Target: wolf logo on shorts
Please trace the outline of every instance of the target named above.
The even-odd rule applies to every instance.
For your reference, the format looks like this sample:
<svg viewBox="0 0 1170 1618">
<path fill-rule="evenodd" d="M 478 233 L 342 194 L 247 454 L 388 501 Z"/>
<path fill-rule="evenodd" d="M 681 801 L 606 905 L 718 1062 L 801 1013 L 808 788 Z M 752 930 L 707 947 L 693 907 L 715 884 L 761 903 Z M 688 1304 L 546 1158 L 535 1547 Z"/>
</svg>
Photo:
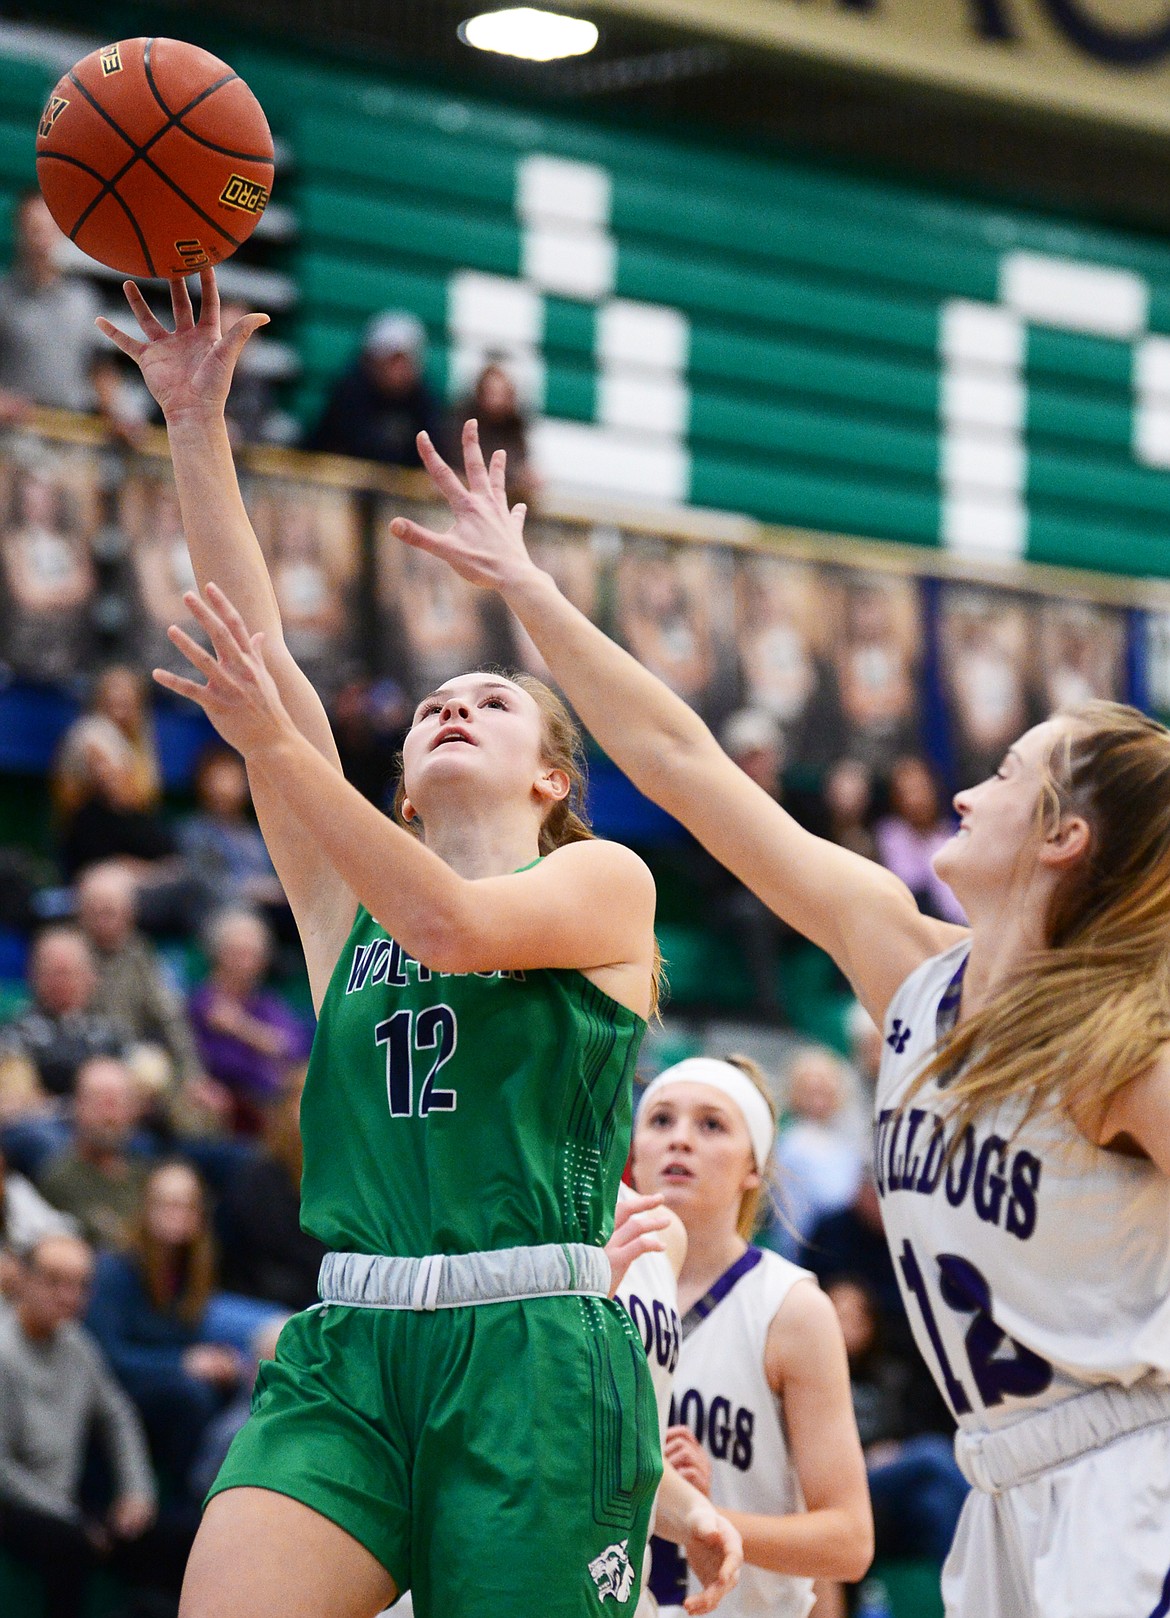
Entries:
<svg viewBox="0 0 1170 1618">
<path fill-rule="evenodd" d="M 600 1602 L 611 1596 L 619 1603 L 626 1603 L 631 1592 L 634 1576 L 634 1570 L 627 1553 L 628 1539 L 616 1544 L 612 1544 L 589 1564 L 589 1571 L 598 1589 Z"/>
</svg>

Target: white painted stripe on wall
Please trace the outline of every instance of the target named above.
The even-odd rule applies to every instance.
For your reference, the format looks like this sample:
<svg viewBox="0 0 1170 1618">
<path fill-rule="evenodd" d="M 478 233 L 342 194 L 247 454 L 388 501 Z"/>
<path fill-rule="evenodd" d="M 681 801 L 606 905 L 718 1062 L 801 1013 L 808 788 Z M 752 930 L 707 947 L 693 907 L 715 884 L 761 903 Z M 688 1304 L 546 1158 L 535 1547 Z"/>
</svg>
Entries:
<svg viewBox="0 0 1170 1618">
<path fill-rule="evenodd" d="M 505 345 L 480 338 L 456 337 L 449 346 L 448 361 L 450 392 L 457 397 L 471 391 L 484 367 L 489 363 L 500 363 L 515 384 L 521 403 L 528 412 L 543 411 L 546 395 L 546 367 L 541 351 L 530 348 Z"/>
<path fill-rule="evenodd" d="M 520 219 L 529 224 L 568 223 L 600 230 L 608 230 L 611 214 L 612 182 L 609 172 L 600 166 L 557 158 L 542 154 L 533 154 L 521 160 L 517 169 L 516 209 Z"/>
<path fill-rule="evenodd" d="M 1149 291 L 1144 279 L 1133 272 L 1040 254 L 1019 252 L 1006 254 L 1000 263 L 999 288 L 1001 301 L 1024 320 L 1072 331 L 1122 339 L 1134 338 L 1145 330 L 1148 322 Z"/>
<path fill-rule="evenodd" d="M 685 436 L 689 423 L 689 390 L 679 378 L 605 369 L 597 378 L 598 420 L 605 425 L 678 437 Z"/>
<path fill-rule="evenodd" d="M 530 349 L 540 346 L 544 331 L 544 301 L 535 286 L 514 279 L 463 270 L 452 277 L 448 292 L 448 329 L 458 335 L 493 341 L 500 347 L 511 345 Z"/>
<path fill-rule="evenodd" d="M 1005 308 L 962 299 L 953 299 L 944 304 L 941 313 L 939 351 L 945 361 L 1017 371 L 1024 362 L 1024 325 L 1018 315 Z"/>
<path fill-rule="evenodd" d="M 1148 336 L 1135 346 L 1133 360 L 1133 379 L 1135 388 L 1141 396 L 1170 399 L 1170 338 L 1159 336 Z"/>
<path fill-rule="evenodd" d="M 1160 468 L 1170 468 L 1170 402 L 1139 404 L 1134 417 L 1134 453 L 1137 460 L 1146 466 Z"/>
<path fill-rule="evenodd" d="M 1008 495 L 962 495 L 944 497 L 941 538 L 947 548 L 966 555 L 990 558 L 1019 558 L 1025 553 L 1027 533 L 1027 511 L 1021 499 Z"/>
<path fill-rule="evenodd" d="M 590 302 L 599 302 L 612 291 L 616 272 L 616 242 L 600 230 L 562 226 L 534 225 L 523 232 L 521 251 L 523 277 L 542 291 Z"/>
<path fill-rule="evenodd" d="M 548 418 L 533 425 L 530 435 L 530 449 L 538 474 L 553 492 L 558 486 L 569 492 L 585 491 L 637 499 L 684 502 L 690 487 L 690 457 L 678 442 L 642 438 L 628 430 Z"/>
<path fill-rule="evenodd" d="M 1020 377 L 1006 371 L 1001 374 L 952 366 L 944 369 L 940 394 L 940 411 L 943 422 L 948 428 L 957 426 L 993 428 L 1018 433 L 1023 429 L 1026 405 L 1025 387 Z"/>
<path fill-rule="evenodd" d="M 941 475 L 946 490 L 957 494 L 987 492 L 1019 494 L 1023 492 L 1026 478 L 1026 456 L 1022 439 L 1015 433 L 976 432 L 961 428 L 944 434 L 941 461 Z"/>
<path fill-rule="evenodd" d="M 604 365 L 643 366 L 649 369 L 679 373 L 685 370 L 689 355 L 689 321 L 680 311 L 668 307 L 616 299 L 606 303 L 598 312 L 596 350 L 598 359 Z"/>
</svg>

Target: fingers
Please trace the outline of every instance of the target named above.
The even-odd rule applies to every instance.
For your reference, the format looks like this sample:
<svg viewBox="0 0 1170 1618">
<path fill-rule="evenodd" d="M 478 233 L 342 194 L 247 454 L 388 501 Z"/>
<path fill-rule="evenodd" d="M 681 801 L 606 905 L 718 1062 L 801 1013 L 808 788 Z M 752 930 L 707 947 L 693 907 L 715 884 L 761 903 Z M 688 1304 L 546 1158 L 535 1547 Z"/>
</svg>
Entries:
<svg viewBox="0 0 1170 1618">
<path fill-rule="evenodd" d="M 151 674 L 155 682 L 178 695 L 188 698 L 202 707 L 204 706 L 208 688 L 190 679 L 176 675 L 165 669 L 155 668 Z"/>
<path fill-rule="evenodd" d="M 129 305 L 148 341 L 154 341 L 170 334 L 150 309 L 141 291 L 135 282 L 128 280 L 122 286 Z"/>
<path fill-rule="evenodd" d="M 473 417 L 465 421 L 462 433 L 462 445 L 468 488 L 485 491 L 490 488 L 489 476 L 479 440 L 477 422 Z"/>
<path fill-rule="evenodd" d="M 506 451 L 502 449 L 497 449 L 492 456 L 489 469 L 489 480 L 492 491 L 499 499 L 504 500 L 506 496 Z"/>
<path fill-rule="evenodd" d="M 220 340 L 221 349 L 233 367 L 247 342 L 255 332 L 270 323 L 270 316 L 260 313 L 254 313 L 240 318 Z"/>
<path fill-rule="evenodd" d="M 416 443 L 425 468 L 438 489 L 453 507 L 463 503 L 467 495 L 467 490 L 462 482 L 437 451 L 426 432 L 418 433 Z"/>
<path fill-rule="evenodd" d="M 239 670 L 250 648 L 246 644 L 242 647 L 234 630 L 230 629 L 218 612 L 194 591 L 185 592 L 183 599 L 193 616 L 208 635 L 220 664 Z"/>
<path fill-rule="evenodd" d="M 409 519 L 398 517 L 391 522 L 390 527 L 393 534 L 407 544 L 437 555 L 442 555 L 448 536 L 426 528 Z"/>
<path fill-rule="evenodd" d="M 217 667 L 215 659 L 184 630 L 179 625 L 170 625 L 167 632 L 169 639 L 191 664 L 210 679 Z"/>
<path fill-rule="evenodd" d="M 511 509 L 511 514 L 514 520 L 516 520 L 522 529 L 527 515 L 528 508 L 525 502 L 519 502 Z"/>
<path fill-rule="evenodd" d="M 137 362 L 148 347 L 148 343 L 134 338 L 128 334 L 123 332 L 105 317 L 97 316 L 94 323 L 100 331 L 123 352 L 129 357 Z"/>
<path fill-rule="evenodd" d="M 193 329 L 194 324 L 194 314 L 189 290 L 185 278 L 177 277 L 170 280 L 169 285 L 176 332 Z"/>
<path fill-rule="evenodd" d="M 212 581 L 208 581 L 205 594 L 232 635 L 238 648 L 245 652 L 253 651 L 252 638 L 241 614 L 219 586 Z"/>
<path fill-rule="evenodd" d="M 636 1193 L 619 1201 L 616 1208 L 614 1225 L 615 1231 L 623 1226 L 629 1220 L 637 1215 L 662 1207 L 665 1198 L 662 1193 L 640 1194 Z M 669 1215 L 666 1222 L 669 1223 Z"/>
<path fill-rule="evenodd" d="M 220 303 L 217 280 L 213 266 L 207 265 L 200 271 L 201 305 L 199 324 L 212 326 L 218 331 L 220 315 Z"/>
</svg>

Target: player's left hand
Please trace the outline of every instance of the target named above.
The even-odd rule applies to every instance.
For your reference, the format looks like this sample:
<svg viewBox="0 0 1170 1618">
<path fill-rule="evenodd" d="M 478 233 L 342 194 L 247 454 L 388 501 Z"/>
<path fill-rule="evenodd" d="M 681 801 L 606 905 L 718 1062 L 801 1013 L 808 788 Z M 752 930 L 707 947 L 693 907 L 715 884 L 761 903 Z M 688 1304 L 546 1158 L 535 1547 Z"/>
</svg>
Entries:
<svg viewBox="0 0 1170 1618">
<path fill-rule="evenodd" d="M 695 1615 L 711 1613 L 737 1583 L 744 1559 L 742 1538 L 735 1526 L 712 1506 L 706 1504 L 695 1507 L 687 1519 L 686 1536 L 682 1544 L 690 1570 L 700 1582 L 702 1589 L 688 1597 L 684 1603 L 686 1612 Z"/>
<path fill-rule="evenodd" d="M 619 1202 L 616 1210 L 613 1234 L 604 1249 L 610 1262 L 612 1279 L 609 1295 L 614 1297 L 633 1261 L 649 1252 L 664 1252 L 665 1246 L 659 1233 L 670 1225 L 670 1213 L 664 1206 L 662 1193 L 639 1195 Z"/>
<path fill-rule="evenodd" d="M 168 632 L 172 642 L 206 679 L 205 685 L 157 667 L 152 674 L 158 684 L 199 704 L 224 740 L 247 758 L 296 733 L 264 658 L 264 633 L 251 634 L 238 611 L 218 586 L 209 582 L 203 595 L 186 591 L 183 600 L 212 643 L 213 656 L 180 627 L 172 624 Z"/>
</svg>

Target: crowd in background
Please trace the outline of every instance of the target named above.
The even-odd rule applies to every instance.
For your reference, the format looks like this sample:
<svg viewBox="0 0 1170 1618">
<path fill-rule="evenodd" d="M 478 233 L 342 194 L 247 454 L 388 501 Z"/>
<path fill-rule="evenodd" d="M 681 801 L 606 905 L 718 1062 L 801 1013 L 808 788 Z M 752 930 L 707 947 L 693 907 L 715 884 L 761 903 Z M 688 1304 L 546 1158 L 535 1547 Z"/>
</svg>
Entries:
<svg viewBox="0 0 1170 1618">
<path fill-rule="evenodd" d="M 253 1375 L 287 1315 L 314 1302 L 320 1246 L 299 1229 L 299 1098 L 313 1029 L 290 914 L 251 812 L 246 774 L 236 754 L 213 746 L 198 761 L 189 809 L 166 805 L 145 680 L 131 667 L 111 666 L 93 678 L 89 705 L 60 742 L 52 771 L 53 870 L 29 868 L 18 850 L 0 851 L 0 928 L 27 962 L 0 1031 L 0 1547 L 37 1565 L 46 1581 L 47 1618 L 76 1618 L 92 1568 L 108 1563 L 145 1616 L 171 1610 L 201 1498 L 246 1410 Z M 947 1418 L 910 1343 L 869 1169 L 869 1104 L 882 1035 L 857 1011 L 850 1058 L 806 1045 L 772 1079 L 784 1113 L 776 1155 L 774 1211 L 760 1238 L 812 1269 L 837 1306 L 849 1347 L 858 1420 L 870 1463 L 881 1553 L 943 1557 L 963 1487 L 949 1455 Z M 932 915 L 958 917 L 929 860 L 952 826 L 929 765 L 913 750 L 879 757 L 820 732 L 817 774 L 792 770 L 786 689 L 773 702 L 734 709 L 719 726 L 726 748 L 758 783 L 812 829 L 896 871 Z M 412 466 L 420 428 L 448 444 L 465 415 L 476 414 L 485 449 L 507 448 L 512 499 L 531 499 L 537 484 L 527 459 L 524 415 L 505 369 L 487 363 L 468 397 L 446 415 L 424 379 L 425 331 L 411 315 L 380 315 L 305 441 L 313 449 Z M 21 424 L 36 403 L 101 412 L 114 434 L 132 444 L 142 427 L 93 331 L 93 295 L 56 269 L 55 234 L 37 198 L 19 205 L 16 265 L 0 282 L 0 423 Z M 90 562 L 32 476 L 13 486 L 20 508 L 4 532 L 0 562 L 44 678 L 75 648 Z M 712 926 L 730 939 L 752 992 L 748 1015 L 784 1027 L 786 929 L 756 898 L 692 846 L 683 854 Z M 348 776 L 384 808 L 407 709 L 400 689 L 349 680 L 333 692 L 332 715 Z M 688 631 L 671 634 L 672 587 L 653 559 L 625 581 L 625 641 L 676 684 L 719 681 Z M 230 407 L 236 442 L 264 438 L 272 403 L 247 369 Z M 322 625 L 311 569 L 289 551 L 287 580 L 310 658 Z M 159 610 L 180 599 L 182 536 L 173 512 Z M 897 658 L 864 699 L 879 704 L 908 678 Z M 783 656 L 768 666 L 801 679 Z M 819 710 L 801 707 L 810 735 Z"/>
</svg>

